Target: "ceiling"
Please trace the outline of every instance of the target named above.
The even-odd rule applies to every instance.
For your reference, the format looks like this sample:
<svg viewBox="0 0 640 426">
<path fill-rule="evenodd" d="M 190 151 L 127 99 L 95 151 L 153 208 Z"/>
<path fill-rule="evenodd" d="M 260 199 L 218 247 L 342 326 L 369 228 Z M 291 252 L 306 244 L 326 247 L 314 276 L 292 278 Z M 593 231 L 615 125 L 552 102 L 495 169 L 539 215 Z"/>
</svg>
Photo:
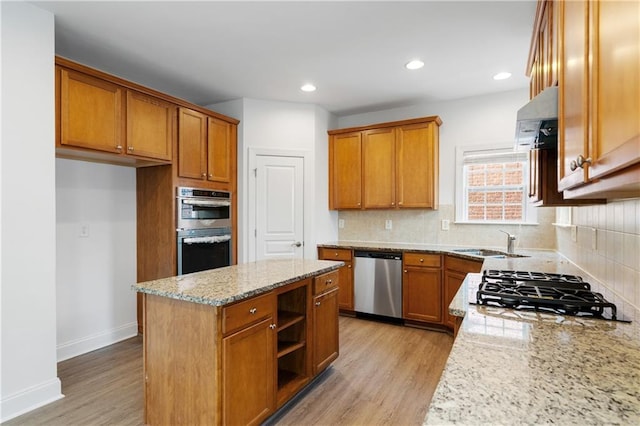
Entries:
<svg viewBox="0 0 640 426">
<path fill-rule="evenodd" d="M 55 14 L 56 54 L 200 105 L 207 105 L 232 99 L 247 98 L 316 104 L 339 116 L 378 110 L 424 102 L 443 101 L 528 87 L 525 71 L 536 6 L 536 0 L 521 1 L 353 1 L 222 2 L 218 1 L 106 1 L 37 1 L 32 3 Z M 424 68 L 414 71 L 405 70 L 404 64 L 415 57 L 425 61 Z M 510 80 L 494 81 L 491 76 L 502 71 L 512 72 Z M 303 93 L 299 86 L 308 82 L 316 84 L 317 92 Z"/>
</svg>

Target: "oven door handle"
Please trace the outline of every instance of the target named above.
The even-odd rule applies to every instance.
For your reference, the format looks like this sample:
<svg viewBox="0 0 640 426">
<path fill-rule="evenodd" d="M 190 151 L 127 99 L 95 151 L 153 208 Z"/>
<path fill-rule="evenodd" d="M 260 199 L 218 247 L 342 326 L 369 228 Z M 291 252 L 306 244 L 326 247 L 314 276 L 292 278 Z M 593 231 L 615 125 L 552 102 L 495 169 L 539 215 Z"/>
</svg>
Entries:
<svg viewBox="0 0 640 426">
<path fill-rule="evenodd" d="M 228 201 L 207 200 L 185 199 L 181 199 L 182 203 L 185 204 L 196 206 L 229 206 L 232 204 Z"/>
<path fill-rule="evenodd" d="M 221 236 L 215 236 L 193 237 L 188 237 L 183 239 L 183 243 L 188 244 L 195 244 L 208 243 L 208 244 L 225 242 L 231 240 L 231 235 L 223 235 Z"/>
</svg>

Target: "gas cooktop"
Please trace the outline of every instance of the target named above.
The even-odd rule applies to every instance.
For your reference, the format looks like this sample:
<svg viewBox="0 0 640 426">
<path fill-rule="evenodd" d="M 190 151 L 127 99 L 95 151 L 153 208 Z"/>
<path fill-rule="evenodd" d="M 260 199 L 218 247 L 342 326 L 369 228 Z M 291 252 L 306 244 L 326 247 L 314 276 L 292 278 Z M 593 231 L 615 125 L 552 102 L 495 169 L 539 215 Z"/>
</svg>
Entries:
<svg viewBox="0 0 640 426">
<path fill-rule="evenodd" d="M 591 290 L 590 284 L 583 281 L 580 276 L 550 273 L 502 270 L 485 270 L 476 295 L 477 304 L 496 306 L 521 310 L 532 310 L 565 315 L 596 318 L 623 321 L 618 317 L 616 305 L 609 302 L 599 293 Z"/>
</svg>

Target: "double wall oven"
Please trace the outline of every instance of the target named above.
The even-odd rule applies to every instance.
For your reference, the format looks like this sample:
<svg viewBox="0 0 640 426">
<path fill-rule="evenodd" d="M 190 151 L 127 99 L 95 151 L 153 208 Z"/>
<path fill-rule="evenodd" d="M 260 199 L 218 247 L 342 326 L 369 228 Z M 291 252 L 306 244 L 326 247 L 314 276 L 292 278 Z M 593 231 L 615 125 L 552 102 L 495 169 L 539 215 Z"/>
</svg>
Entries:
<svg viewBox="0 0 640 426">
<path fill-rule="evenodd" d="M 231 265 L 232 247 L 231 195 L 229 192 L 185 187 L 178 187 L 176 204 L 177 208 L 177 263 L 179 275 L 227 266 Z"/>
</svg>

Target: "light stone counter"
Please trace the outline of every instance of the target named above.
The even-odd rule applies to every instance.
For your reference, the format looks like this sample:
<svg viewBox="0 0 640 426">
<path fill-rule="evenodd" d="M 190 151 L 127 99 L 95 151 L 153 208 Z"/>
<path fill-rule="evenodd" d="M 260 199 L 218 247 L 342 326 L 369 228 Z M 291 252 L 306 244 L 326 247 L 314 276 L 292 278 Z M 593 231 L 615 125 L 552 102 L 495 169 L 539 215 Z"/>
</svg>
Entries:
<svg viewBox="0 0 640 426">
<path fill-rule="evenodd" d="M 640 425 L 640 328 L 635 314 L 631 323 L 583 319 L 469 304 L 475 300 L 475 293 L 482 274 L 469 274 L 450 306 L 450 313 L 464 318 L 425 420 L 424 425 L 463 424 L 483 424 L 500 425 L 523 424 L 600 425 L 605 424 Z M 483 269 L 507 269 L 550 272 L 580 275 L 594 287 L 596 281 L 559 255 L 548 253 L 534 259 L 487 259 Z"/>
<path fill-rule="evenodd" d="M 295 259 L 284 259 L 282 260 L 264 260 L 172 277 L 134 284 L 131 288 L 138 292 L 152 294 L 202 304 L 221 306 L 257 295 L 288 284 L 300 280 L 334 270 L 345 264 L 343 262 L 335 261 Z"/>
</svg>

